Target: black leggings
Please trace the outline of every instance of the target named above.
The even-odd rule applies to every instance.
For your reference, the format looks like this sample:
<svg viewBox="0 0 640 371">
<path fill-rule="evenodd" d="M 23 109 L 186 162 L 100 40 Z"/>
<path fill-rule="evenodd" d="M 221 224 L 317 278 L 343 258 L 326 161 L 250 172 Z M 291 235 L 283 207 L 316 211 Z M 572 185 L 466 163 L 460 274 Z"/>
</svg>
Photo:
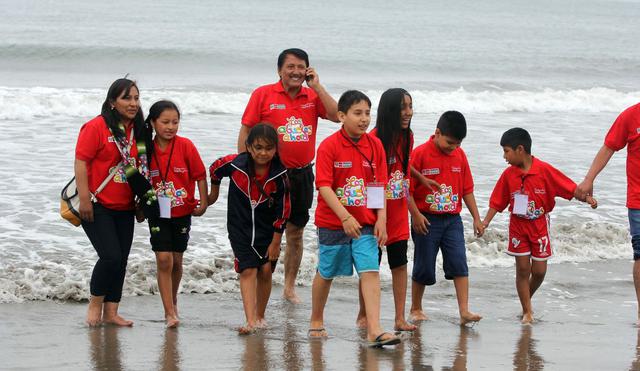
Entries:
<svg viewBox="0 0 640 371">
<path fill-rule="evenodd" d="M 92 274 L 90 285 L 90 291 L 92 296 L 104 296 L 104 302 L 120 302 L 128 258 L 132 244 L 134 227 L 134 211 L 120 211 L 109 209 L 96 203 L 93 207 L 94 211 L 94 222 L 82 221 L 82 227 L 89 238 L 99 257 Z"/>
</svg>

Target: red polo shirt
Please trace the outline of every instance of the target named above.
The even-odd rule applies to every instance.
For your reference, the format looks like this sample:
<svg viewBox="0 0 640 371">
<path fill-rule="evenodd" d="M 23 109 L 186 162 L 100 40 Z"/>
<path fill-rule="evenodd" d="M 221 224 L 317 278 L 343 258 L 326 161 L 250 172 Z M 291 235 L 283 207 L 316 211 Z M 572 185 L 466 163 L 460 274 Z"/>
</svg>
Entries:
<svg viewBox="0 0 640 371">
<path fill-rule="evenodd" d="M 514 215 L 526 219 L 536 219 L 552 211 L 555 205 L 555 197 L 560 197 L 570 200 L 573 196 L 577 185 L 564 174 L 549 164 L 534 157 L 530 170 L 526 173 L 516 166 L 511 166 L 505 169 L 494 188 L 490 200 L 490 207 L 501 212 L 508 206 L 510 213 L 513 209 L 514 194 L 523 190 L 528 196 L 529 203 L 526 216 Z"/>
<path fill-rule="evenodd" d="M 316 168 L 316 189 L 325 186 L 331 187 L 340 201 L 350 214 L 362 225 L 374 225 L 377 219 L 376 210 L 367 208 L 366 203 L 366 185 L 374 181 L 384 184 L 387 182 L 387 170 L 385 153 L 381 141 L 376 137 L 365 133 L 357 143 L 353 143 L 342 128 L 322 142 L 318 149 Z M 329 207 L 319 193 L 315 216 L 315 223 L 317 227 L 333 229 L 342 229 L 342 222 Z"/>
<path fill-rule="evenodd" d="M 154 152 L 150 167 L 150 172 L 152 184 L 157 194 L 164 194 L 171 198 L 171 217 L 179 217 L 191 214 L 198 204 L 194 196 L 195 190 L 195 182 L 206 179 L 206 171 L 203 162 L 194 144 L 187 138 L 177 136 L 162 150 L 154 140 Z M 162 177 L 165 181 L 163 187 Z"/>
<path fill-rule="evenodd" d="M 605 138 L 605 145 L 612 150 L 617 151 L 627 146 L 627 160 L 626 164 L 627 180 L 627 202 L 626 207 L 634 209 L 640 209 L 640 103 L 630 107 L 621 113 L 615 121 L 607 134 Z"/>
<path fill-rule="evenodd" d="M 405 145 L 404 139 L 398 143 L 393 153 L 389 155 L 388 172 L 388 181 L 386 185 L 385 193 L 387 202 L 387 235 L 388 233 L 387 246 L 397 242 L 409 239 L 409 226 L 407 196 L 409 191 L 410 175 L 403 172 L 404 149 Z M 413 133 L 411 133 L 409 139 L 409 153 L 411 153 L 414 143 Z M 377 137 L 377 130 L 375 127 L 369 134 Z"/>
<path fill-rule="evenodd" d="M 283 88 L 281 81 L 260 87 L 253 92 L 244 112 L 241 122 L 245 126 L 252 127 L 259 123 L 270 123 L 277 132 L 279 137 L 279 153 L 282 163 L 288 168 L 304 167 L 313 161 L 315 152 L 315 146 L 318 117 L 326 118 L 326 110 L 316 93 L 308 87 L 302 87 L 293 100 Z"/>
<path fill-rule="evenodd" d="M 88 183 L 90 192 L 94 193 L 110 172 L 122 159 L 121 155 L 111 134 L 102 116 L 97 116 L 82 126 L 77 140 L 75 157 L 80 160 L 85 161 L 87 166 Z M 121 168 L 96 197 L 100 204 L 110 209 L 117 210 L 134 210 L 134 195 L 130 187 L 127 183 L 124 172 Z M 137 150 L 134 137 L 130 153 L 133 159 L 137 157 Z M 128 139 L 134 125 L 130 125 L 125 134 Z"/>
<path fill-rule="evenodd" d="M 440 190 L 434 191 L 425 187 L 414 178 L 411 183 L 411 192 L 417 207 L 422 212 L 434 214 L 460 214 L 462 207 L 462 200 L 463 196 L 473 192 L 474 188 L 473 180 L 469 165 L 464 151 L 459 147 L 449 154 L 443 152 L 436 146 L 433 134 L 428 141 L 415 149 L 411 156 L 411 164 L 424 176 L 441 184 Z"/>
</svg>

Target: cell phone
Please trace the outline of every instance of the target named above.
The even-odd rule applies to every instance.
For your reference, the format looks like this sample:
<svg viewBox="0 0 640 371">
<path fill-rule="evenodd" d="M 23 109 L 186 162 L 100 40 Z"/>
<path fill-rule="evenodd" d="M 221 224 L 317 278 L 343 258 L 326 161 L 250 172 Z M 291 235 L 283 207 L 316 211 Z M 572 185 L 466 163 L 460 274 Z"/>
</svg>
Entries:
<svg viewBox="0 0 640 371">
<path fill-rule="evenodd" d="M 306 75 L 305 77 L 305 81 L 309 82 L 312 78 L 312 76 L 310 75 Z"/>
</svg>

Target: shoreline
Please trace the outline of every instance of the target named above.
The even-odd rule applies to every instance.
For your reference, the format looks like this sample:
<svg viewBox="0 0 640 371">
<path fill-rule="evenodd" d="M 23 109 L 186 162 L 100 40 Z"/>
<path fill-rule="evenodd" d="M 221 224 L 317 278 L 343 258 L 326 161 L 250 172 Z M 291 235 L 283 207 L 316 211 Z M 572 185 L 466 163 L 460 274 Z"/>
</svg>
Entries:
<svg viewBox="0 0 640 371">
<path fill-rule="evenodd" d="M 215 365 L 215 369 L 381 369 L 430 368 L 475 369 L 486 367 L 493 369 L 542 369 L 545 365 L 555 369 L 640 369 L 640 331 L 634 324 L 637 311 L 631 278 L 631 264 L 627 261 L 606 261 L 594 263 L 551 264 L 544 284 L 533 300 L 537 321 L 532 326 L 521 325 L 517 317 L 520 309 L 513 281 L 513 268 L 470 269 L 470 309 L 483 315 L 485 319 L 471 327 L 458 326 L 457 306 L 452 282 L 443 280 L 440 274 L 438 284 L 427 288 L 423 305 L 430 319 L 419 324 L 418 332 L 402 334 L 403 344 L 376 350 L 365 346 L 365 334 L 354 326 L 357 309 L 357 281 L 353 278 L 334 282 L 325 313 L 325 324 L 330 336 L 327 340 L 308 339 L 306 335 L 311 306 L 310 287 L 298 287 L 303 304 L 295 306 L 281 299 L 282 287 L 275 285 L 267 312 L 268 329 L 251 336 L 239 336 L 235 330 L 244 320 L 240 293 L 204 294 L 184 294 L 179 297 L 182 320 L 179 329 L 165 329 L 160 298 L 156 295 L 124 297 L 120 313 L 136 322 L 133 328 L 102 327 L 91 329 L 83 324 L 87 303 L 43 301 L 0 305 L 1 338 L 0 347 L 6 355 L 3 369 L 68 369 L 72 368 L 117 369 L 202 369 Z M 392 329 L 394 314 L 390 282 L 383 281 L 381 298 L 381 323 L 386 330 Z"/>
</svg>

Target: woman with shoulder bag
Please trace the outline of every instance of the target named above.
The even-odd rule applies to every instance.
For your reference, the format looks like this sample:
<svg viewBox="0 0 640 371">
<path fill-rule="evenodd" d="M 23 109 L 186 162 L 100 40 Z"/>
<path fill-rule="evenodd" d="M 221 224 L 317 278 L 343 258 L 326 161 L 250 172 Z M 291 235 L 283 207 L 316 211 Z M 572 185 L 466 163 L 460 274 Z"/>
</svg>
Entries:
<svg viewBox="0 0 640 371">
<path fill-rule="evenodd" d="M 146 203 L 144 189 L 151 189 L 148 180 L 148 161 L 151 155 L 151 128 L 145 124 L 139 101 L 139 91 L 135 82 L 125 78 L 115 80 L 110 87 L 102 107 L 101 114 L 83 125 L 77 141 L 74 168 L 80 203 L 79 210 L 83 228 L 99 257 L 93 270 L 90 285 L 91 294 L 86 321 L 89 326 L 96 326 L 102 323 L 107 323 L 122 326 L 130 326 L 134 323 L 121 317 L 118 313 L 128 258 L 133 238 L 135 207 L 135 194 Z M 94 196 L 95 191 L 114 169 L 117 166 L 116 172 L 99 194 Z"/>
</svg>

